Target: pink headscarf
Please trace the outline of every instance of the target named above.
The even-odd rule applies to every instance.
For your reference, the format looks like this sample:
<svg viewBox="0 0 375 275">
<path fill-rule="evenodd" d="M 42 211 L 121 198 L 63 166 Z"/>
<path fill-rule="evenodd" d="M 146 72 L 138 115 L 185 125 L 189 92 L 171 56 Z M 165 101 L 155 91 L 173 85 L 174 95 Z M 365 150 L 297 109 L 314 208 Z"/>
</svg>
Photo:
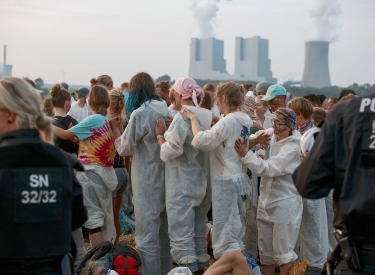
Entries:
<svg viewBox="0 0 375 275">
<path fill-rule="evenodd" d="M 205 96 L 205 94 L 202 88 L 191 78 L 187 76 L 180 78 L 174 83 L 173 87 L 174 91 L 181 95 L 182 95 L 182 99 L 185 99 L 192 98 L 193 101 L 195 106 L 200 106 Z M 199 96 L 201 97 L 201 101 L 198 105 L 197 98 Z"/>
</svg>

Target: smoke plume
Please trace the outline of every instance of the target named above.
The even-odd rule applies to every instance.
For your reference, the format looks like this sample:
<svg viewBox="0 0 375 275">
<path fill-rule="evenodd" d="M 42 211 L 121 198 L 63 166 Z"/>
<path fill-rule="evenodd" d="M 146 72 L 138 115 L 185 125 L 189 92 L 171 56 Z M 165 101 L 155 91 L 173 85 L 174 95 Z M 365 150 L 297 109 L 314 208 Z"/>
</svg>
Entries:
<svg viewBox="0 0 375 275">
<path fill-rule="evenodd" d="M 220 0 L 190 0 L 191 4 L 189 9 L 192 11 L 197 29 L 193 36 L 201 39 L 215 36 L 215 32 L 213 24 L 213 20 L 216 16 L 217 12 L 219 9 L 218 2 L 219 4 Z"/>
<path fill-rule="evenodd" d="M 337 40 L 339 35 L 339 28 L 338 17 L 341 13 L 340 7 L 339 0 L 316 0 L 309 9 L 309 13 L 313 19 L 313 27 L 308 37 L 308 41 L 324 41 L 333 42 Z"/>
</svg>

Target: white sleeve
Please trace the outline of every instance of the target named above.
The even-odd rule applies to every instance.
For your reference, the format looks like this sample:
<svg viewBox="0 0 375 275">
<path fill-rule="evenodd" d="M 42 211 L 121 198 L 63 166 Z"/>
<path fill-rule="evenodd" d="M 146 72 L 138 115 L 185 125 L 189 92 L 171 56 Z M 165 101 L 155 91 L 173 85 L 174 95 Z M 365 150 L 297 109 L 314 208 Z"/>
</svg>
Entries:
<svg viewBox="0 0 375 275">
<path fill-rule="evenodd" d="M 188 131 L 192 131 L 187 128 L 188 126 L 182 117 L 183 116 L 176 116 L 172 123 L 165 134 L 165 143 L 161 147 L 160 153 L 160 157 L 163 162 L 174 159 L 179 156 L 183 154 L 183 146 L 187 137 Z"/>
<path fill-rule="evenodd" d="M 300 162 L 300 150 L 295 146 L 285 144 L 276 155 L 264 160 L 251 151 L 249 151 L 245 157 L 241 158 L 241 160 L 251 171 L 253 173 L 258 176 L 274 177 L 281 176 L 288 174 L 293 174 L 294 170 L 299 166 Z"/>
<path fill-rule="evenodd" d="M 218 147 L 220 144 L 228 138 L 230 130 L 229 130 L 227 125 L 227 121 L 223 118 L 218 121 L 211 129 L 203 131 L 201 131 L 193 138 L 192 143 L 193 147 L 197 148 L 204 151 L 211 151 Z"/>
</svg>

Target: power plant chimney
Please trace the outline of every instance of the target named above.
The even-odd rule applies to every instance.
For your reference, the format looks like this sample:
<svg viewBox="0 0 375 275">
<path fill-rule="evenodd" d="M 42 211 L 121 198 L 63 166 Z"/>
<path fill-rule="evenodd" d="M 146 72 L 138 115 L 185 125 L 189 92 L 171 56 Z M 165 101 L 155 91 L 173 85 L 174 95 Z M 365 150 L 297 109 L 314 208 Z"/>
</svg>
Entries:
<svg viewBox="0 0 375 275">
<path fill-rule="evenodd" d="M 4 77 L 8 76 L 6 74 L 6 45 L 4 45 L 4 50 L 3 55 L 4 53 L 3 58 L 3 77 Z"/>
<path fill-rule="evenodd" d="M 301 86 L 305 87 L 309 86 L 310 87 L 322 88 L 323 87 L 331 86 L 330 76 L 329 71 L 329 60 L 328 62 L 329 54 L 329 42 L 325 41 L 309 41 L 305 43 L 305 60 L 304 69 Z"/>
</svg>

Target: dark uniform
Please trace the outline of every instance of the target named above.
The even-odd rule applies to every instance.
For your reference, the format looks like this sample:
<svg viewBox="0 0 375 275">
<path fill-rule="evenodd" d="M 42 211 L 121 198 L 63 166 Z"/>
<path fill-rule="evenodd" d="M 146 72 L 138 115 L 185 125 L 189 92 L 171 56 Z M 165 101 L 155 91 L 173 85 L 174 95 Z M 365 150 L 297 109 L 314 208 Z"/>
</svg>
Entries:
<svg viewBox="0 0 375 275">
<path fill-rule="evenodd" d="M 10 132 L 0 136 L 0 273 L 5 274 L 70 274 L 72 266 L 67 256 L 75 249 L 70 233 L 81 226 L 87 220 L 87 214 L 83 204 L 82 188 L 73 173 L 73 168 L 83 172 L 83 167 L 78 160 L 63 152 L 59 148 L 41 141 L 39 136 L 39 132 L 35 129 L 26 129 Z"/>
<path fill-rule="evenodd" d="M 327 117 L 311 151 L 293 175 L 293 179 L 300 194 L 305 198 L 316 199 L 327 196 L 332 188 L 334 191 L 333 197 L 335 217 L 334 224 L 336 229 L 342 230 L 340 246 L 344 252 L 340 254 L 346 257 L 348 261 L 341 260 L 337 268 L 342 272 L 337 274 L 352 274 L 348 265 L 353 269 L 356 256 L 354 250 L 355 246 L 360 263 L 359 274 L 375 274 L 375 91 L 371 94 L 342 102 L 336 105 Z"/>
</svg>

